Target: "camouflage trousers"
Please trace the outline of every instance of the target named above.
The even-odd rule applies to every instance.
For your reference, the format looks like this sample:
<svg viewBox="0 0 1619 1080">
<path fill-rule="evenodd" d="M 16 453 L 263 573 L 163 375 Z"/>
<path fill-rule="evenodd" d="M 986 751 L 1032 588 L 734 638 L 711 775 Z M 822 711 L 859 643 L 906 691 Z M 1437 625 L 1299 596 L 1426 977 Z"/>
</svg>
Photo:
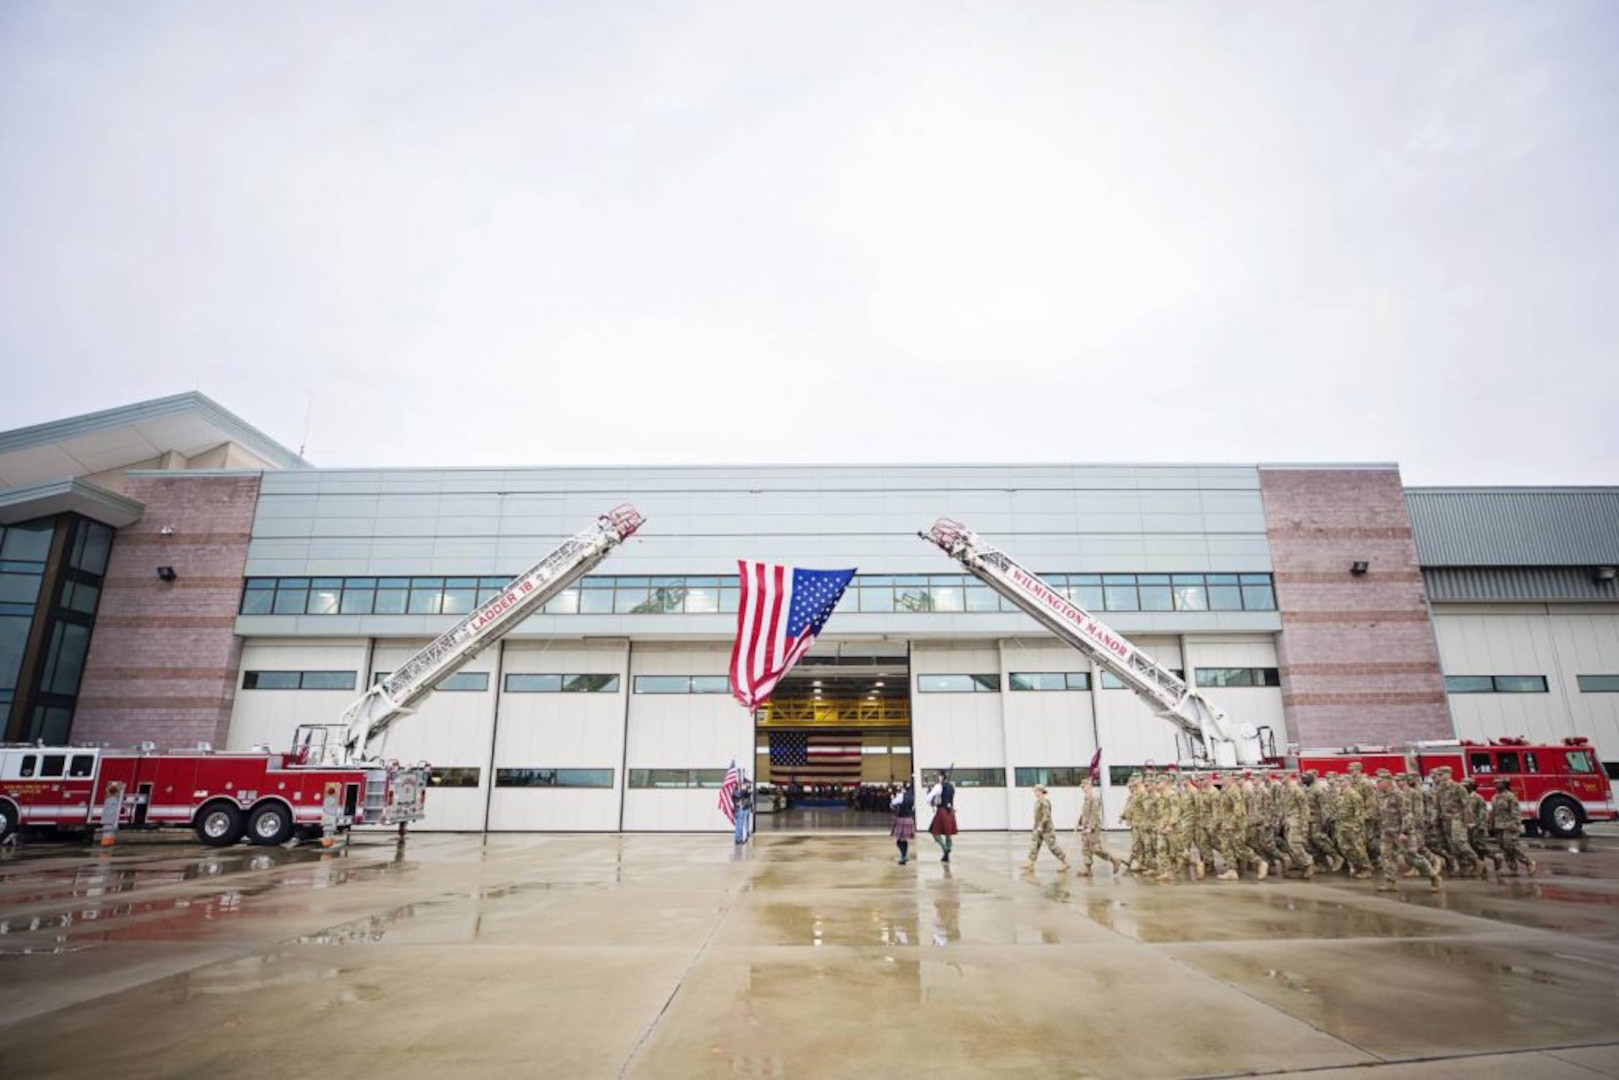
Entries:
<svg viewBox="0 0 1619 1080">
<path fill-rule="evenodd" d="M 1214 844 L 1227 869 L 1236 870 L 1240 873 L 1257 868 L 1260 858 L 1248 843 L 1243 833 L 1235 828 L 1217 829 Z"/>
<path fill-rule="evenodd" d="M 1278 843 L 1275 829 L 1268 824 L 1250 829 L 1247 839 L 1249 845 L 1261 859 L 1267 861 L 1279 871 L 1286 860 L 1286 856 Z"/>
<path fill-rule="evenodd" d="M 1364 831 L 1360 825 L 1340 822 L 1337 830 L 1336 841 L 1341 854 L 1352 872 L 1359 873 L 1372 869 Z"/>
<path fill-rule="evenodd" d="M 1402 844 L 1399 833 L 1385 829 L 1381 834 L 1380 843 L 1383 854 L 1381 869 L 1383 882 L 1394 883 L 1397 874 L 1396 856 L 1403 856 L 1410 867 L 1423 876 L 1433 878 L 1437 872 L 1437 865 L 1424 856 L 1420 840 L 1409 835 Z"/>
<path fill-rule="evenodd" d="M 1341 847 L 1336 841 L 1330 829 L 1322 822 L 1312 822 L 1309 832 L 1309 843 L 1313 854 L 1323 861 L 1330 863 L 1334 859 L 1343 859 Z"/>
<path fill-rule="evenodd" d="M 1043 846 L 1049 847 L 1052 853 L 1062 862 L 1066 863 L 1067 859 L 1063 849 L 1058 842 L 1054 828 L 1049 824 L 1033 831 L 1027 861 L 1034 862 Z"/>
<path fill-rule="evenodd" d="M 1095 858 L 1100 857 L 1112 863 L 1119 861 L 1107 848 L 1103 843 L 1101 831 L 1097 830 L 1082 830 L 1079 834 L 1084 870 L 1090 872 Z"/>
<path fill-rule="evenodd" d="M 1469 842 L 1465 824 L 1461 820 L 1451 819 L 1445 823 L 1445 840 L 1448 854 L 1455 859 L 1463 875 L 1474 876 L 1480 872 L 1480 861 Z"/>
<path fill-rule="evenodd" d="M 1304 871 L 1313 867 L 1314 861 L 1309 852 L 1307 842 L 1308 828 L 1301 818 L 1289 818 L 1284 823 L 1284 837 L 1289 863 L 1294 870 Z"/>
<path fill-rule="evenodd" d="M 1517 833 L 1502 832 L 1495 835 L 1501 850 L 1505 866 L 1511 868 L 1515 871 L 1521 865 L 1527 870 L 1531 864 L 1531 860 L 1522 849 L 1519 837 Z"/>
</svg>

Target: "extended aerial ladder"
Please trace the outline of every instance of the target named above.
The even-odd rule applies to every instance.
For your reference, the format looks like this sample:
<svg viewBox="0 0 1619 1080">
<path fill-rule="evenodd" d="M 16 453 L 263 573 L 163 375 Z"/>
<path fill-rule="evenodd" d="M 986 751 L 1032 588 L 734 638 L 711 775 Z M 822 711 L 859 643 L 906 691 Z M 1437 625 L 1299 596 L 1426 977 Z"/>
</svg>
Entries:
<svg viewBox="0 0 1619 1080">
<path fill-rule="evenodd" d="M 570 538 L 506 586 L 496 597 L 485 603 L 369 689 L 344 712 L 338 725 L 301 725 L 295 746 L 306 748 L 306 753 L 329 765 L 352 765 L 370 757 L 372 745 L 445 679 L 497 641 L 543 605 L 605 559 L 610 552 L 642 526 L 644 520 L 631 504 L 623 504 L 598 519 L 595 525 Z"/>
<path fill-rule="evenodd" d="M 940 518 L 929 532 L 917 534 L 936 545 L 989 586 L 1124 683 L 1187 737 L 1192 764 L 1202 767 L 1228 767 L 1264 764 L 1264 748 L 1259 729 L 1235 725 L 1219 707 L 1208 701 L 1173 672 L 1139 650 L 1118 633 L 956 521 Z"/>
</svg>

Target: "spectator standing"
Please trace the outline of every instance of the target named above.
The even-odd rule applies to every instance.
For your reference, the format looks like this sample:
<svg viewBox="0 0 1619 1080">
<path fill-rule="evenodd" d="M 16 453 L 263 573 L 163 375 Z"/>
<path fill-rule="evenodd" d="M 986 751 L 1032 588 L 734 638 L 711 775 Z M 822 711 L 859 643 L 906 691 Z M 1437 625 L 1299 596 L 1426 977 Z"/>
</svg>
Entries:
<svg viewBox="0 0 1619 1080">
<path fill-rule="evenodd" d="M 735 844 L 745 844 L 751 834 L 751 824 L 753 805 L 753 783 L 745 777 L 739 783 L 734 795 L 735 827 Z"/>
</svg>

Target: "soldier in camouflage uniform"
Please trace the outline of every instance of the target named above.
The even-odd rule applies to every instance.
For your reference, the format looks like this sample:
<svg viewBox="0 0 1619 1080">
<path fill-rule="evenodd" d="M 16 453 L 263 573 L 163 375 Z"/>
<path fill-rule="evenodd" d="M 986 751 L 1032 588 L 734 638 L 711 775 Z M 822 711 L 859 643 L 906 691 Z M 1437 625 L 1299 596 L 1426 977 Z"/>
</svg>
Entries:
<svg viewBox="0 0 1619 1080">
<path fill-rule="evenodd" d="M 1366 843 L 1366 850 L 1369 861 L 1375 867 L 1379 862 L 1379 851 L 1380 831 L 1377 826 L 1378 810 L 1378 799 L 1376 786 L 1371 777 L 1367 776 L 1360 762 L 1352 762 L 1348 767 L 1351 788 L 1361 797 Z"/>
<path fill-rule="evenodd" d="M 1291 869 L 1300 873 L 1305 880 L 1313 878 L 1315 871 L 1314 860 L 1309 851 L 1310 800 L 1297 774 L 1290 774 L 1283 788 L 1283 834 Z"/>
<path fill-rule="evenodd" d="M 1495 796 L 1491 804 L 1491 829 L 1501 850 L 1506 867 L 1510 867 L 1516 877 L 1519 865 L 1525 865 L 1531 877 L 1536 873 L 1537 863 L 1523 852 L 1519 842 L 1523 829 L 1520 806 L 1514 790 L 1514 782 L 1510 779 L 1503 777 L 1497 779 Z"/>
<path fill-rule="evenodd" d="M 1302 778 L 1302 783 L 1309 800 L 1309 845 L 1313 856 L 1326 865 L 1329 872 L 1335 872 L 1344 866 L 1344 860 L 1333 837 L 1336 809 L 1328 784 L 1322 783 L 1316 770 L 1309 770 Z"/>
<path fill-rule="evenodd" d="M 1366 846 L 1366 814 L 1364 802 L 1352 779 L 1340 776 L 1333 780 L 1332 793 L 1336 826 L 1336 842 L 1354 877 L 1363 880 L 1371 877 L 1371 866 Z"/>
<path fill-rule="evenodd" d="M 1042 785 L 1036 784 L 1033 790 L 1036 799 L 1032 834 L 1028 858 L 1022 865 L 1026 869 L 1032 869 L 1042 847 L 1048 847 L 1059 860 L 1058 867 L 1060 871 L 1067 871 L 1070 865 L 1062 848 L 1057 840 L 1053 822 L 1051 805 L 1046 788 Z"/>
<path fill-rule="evenodd" d="M 1412 773 L 1402 773 L 1398 779 L 1399 783 L 1398 791 L 1408 810 L 1416 829 L 1410 833 L 1410 843 L 1426 862 L 1442 868 L 1445 863 L 1427 842 L 1428 833 L 1429 806 L 1419 775 Z M 1407 872 L 1407 876 L 1418 876 L 1418 870 L 1412 865 Z M 1407 850 L 1402 847 L 1400 854 L 1405 855 Z"/>
<path fill-rule="evenodd" d="M 1102 843 L 1103 806 L 1100 793 L 1088 776 L 1081 779 L 1082 804 L 1080 817 L 1075 830 L 1080 840 L 1083 862 L 1081 874 L 1091 877 L 1094 858 L 1099 855 L 1110 862 L 1115 875 L 1127 869 L 1125 861 L 1114 856 Z"/>
<path fill-rule="evenodd" d="M 1428 877 L 1433 890 L 1438 891 L 1442 886 L 1438 868 L 1421 854 L 1418 839 L 1421 825 L 1416 804 L 1407 790 L 1397 789 L 1392 777 L 1383 772 L 1377 782 L 1381 847 L 1383 852 L 1382 875 L 1377 891 L 1393 891 L 1396 887 L 1395 854 L 1402 854 L 1414 870 Z"/>
<path fill-rule="evenodd" d="M 1218 794 L 1214 819 L 1215 845 L 1226 867 L 1220 875 L 1220 880 L 1235 880 L 1250 867 L 1254 868 L 1259 879 L 1264 879 L 1269 865 L 1255 853 L 1248 842 L 1247 801 L 1240 781 L 1234 776 L 1226 779 Z"/>
<path fill-rule="evenodd" d="M 1194 827 L 1193 838 L 1197 851 L 1197 858 L 1193 866 L 1194 876 L 1201 879 L 1205 874 L 1214 872 L 1214 854 L 1216 849 L 1214 834 L 1218 798 L 1211 779 L 1206 777 L 1194 782 L 1190 796 L 1194 811 Z"/>
<path fill-rule="evenodd" d="M 1498 877 L 1503 867 L 1503 861 L 1499 852 L 1492 849 L 1489 832 L 1490 805 L 1478 791 L 1478 782 L 1469 776 L 1462 782 L 1467 793 L 1464 818 L 1469 843 L 1485 868 L 1486 878 Z"/>
<path fill-rule="evenodd" d="M 1435 794 L 1442 831 L 1447 853 L 1456 864 L 1460 875 L 1467 877 L 1481 876 L 1481 865 L 1468 840 L 1465 821 L 1466 809 L 1466 790 L 1452 778 L 1452 770 L 1446 765 L 1435 770 Z"/>
<path fill-rule="evenodd" d="M 1419 774 L 1416 788 L 1422 799 L 1425 850 L 1431 860 L 1437 858 L 1453 877 L 1459 873 L 1459 864 L 1449 853 L 1439 809 L 1437 768 L 1425 781 Z"/>
<path fill-rule="evenodd" d="M 1143 779 L 1140 773 L 1132 773 L 1127 784 L 1127 797 L 1120 816 L 1121 822 L 1129 829 L 1131 839 L 1129 863 L 1131 869 L 1139 871 L 1145 867 L 1146 852 L 1145 831 L 1142 819 L 1142 808 L 1145 797 Z"/>
<path fill-rule="evenodd" d="M 1273 818 L 1271 792 L 1279 789 L 1278 785 L 1245 778 L 1243 785 L 1247 798 L 1248 844 L 1270 868 L 1280 875 L 1286 865 L 1286 858 L 1276 841 L 1277 828 Z"/>
<path fill-rule="evenodd" d="M 1181 810 L 1178 796 L 1168 775 L 1161 775 L 1155 787 L 1155 801 L 1153 807 L 1153 822 L 1156 840 L 1154 872 L 1158 881 L 1165 883 L 1173 881 L 1183 867 L 1184 862 L 1176 848 L 1177 835 L 1180 828 Z"/>
</svg>

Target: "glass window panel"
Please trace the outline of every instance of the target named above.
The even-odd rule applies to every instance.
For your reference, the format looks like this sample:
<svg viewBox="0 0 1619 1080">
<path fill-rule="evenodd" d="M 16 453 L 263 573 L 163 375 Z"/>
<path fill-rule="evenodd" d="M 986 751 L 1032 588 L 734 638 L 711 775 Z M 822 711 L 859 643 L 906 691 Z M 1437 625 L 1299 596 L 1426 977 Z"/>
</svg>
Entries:
<svg viewBox="0 0 1619 1080">
<path fill-rule="evenodd" d="M 339 611 L 340 591 L 336 589 L 323 589 L 317 588 L 310 592 L 306 613 L 316 615 L 335 614 Z"/>
<path fill-rule="evenodd" d="M 645 788 L 650 787 L 650 782 L 651 769 L 629 769 L 627 775 L 627 786 L 632 789 Z"/>
<path fill-rule="evenodd" d="M 442 595 L 441 613 L 448 615 L 462 615 L 471 613 L 477 607 L 477 591 L 474 586 L 446 587 Z"/>
<path fill-rule="evenodd" d="M 492 589 L 498 591 L 503 590 L 515 579 L 505 577 L 495 576 L 491 577 L 487 576 L 478 579 L 478 585 L 480 589 Z"/>
<path fill-rule="evenodd" d="M 936 586 L 932 588 L 933 610 L 943 612 L 960 612 L 965 610 L 965 601 L 963 595 L 963 588 L 959 586 L 944 587 Z"/>
<path fill-rule="evenodd" d="M 58 621 L 54 629 L 46 663 L 45 675 L 43 681 L 45 690 L 50 693 L 72 696 L 77 693 L 90 637 L 90 627 Z"/>
<path fill-rule="evenodd" d="M 1071 691 L 1088 691 L 1091 685 L 1091 681 L 1089 672 L 1066 672 L 1067 689 Z"/>
<path fill-rule="evenodd" d="M 0 602 L 33 605 L 36 601 L 42 581 L 42 575 L 38 572 L 28 573 L 6 572 L 0 574 Z"/>
<path fill-rule="evenodd" d="M 1280 687 L 1279 669 L 1275 668 L 1253 668 L 1254 685 L 1262 687 Z"/>
<path fill-rule="evenodd" d="M 695 694 L 726 694 L 730 693 L 729 677 L 725 675 L 717 676 L 692 676 L 691 681 L 691 692 Z"/>
<path fill-rule="evenodd" d="M 295 690 L 299 688 L 301 672 L 296 671 L 248 671 L 244 673 L 243 690 Z"/>
<path fill-rule="evenodd" d="M 1000 674 L 975 674 L 970 676 L 973 684 L 973 691 L 1000 692 Z"/>
<path fill-rule="evenodd" d="M 727 770 L 723 769 L 691 769 L 693 786 L 700 788 L 719 788 L 723 783 Z"/>
<path fill-rule="evenodd" d="M 1169 611 L 1174 609 L 1174 604 L 1171 586 L 1166 582 L 1149 582 L 1144 574 L 1139 590 L 1139 599 L 1142 611 Z"/>
<path fill-rule="evenodd" d="M 1243 608 L 1241 589 L 1234 584 L 1213 584 L 1211 576 L 1211 582 L 1208 588 L 1208 599 L 1209 609 L 1218 611 L 1239 610 Z"/>
<path fill-rule="evenodd" d="M 1517 752 L 1500 752 L 1497 758 L 1499 771 L 1503 773 L 1521 773 Z"/>
<path fill-rule="evenodd" d="M 686 590 L 683 586 L 665 586 L 654 584 L 649 587 L 647 599 L 633 609 L 633 613 L 645 614 L 660 613 L 678 613 L 683 610 Z"/>
<path fill-rule="evenodd" d="M 1196 685 L 1200 687 L 1249 687 L 1254 685 L 1252 668 L 1197 668 L 1195 674 Z"/>
<path fill-rule="evenodd" d="M 639 694 L 686 694 L 691 692 L 690 676 L 644 675 L 635 677 L 633 681 L 633 692 Z"/>
<path fill-rule="evenodd" d="M 739 610 L 740 598 L 740 593 L 738 588 L 721 588 L 720 593 L 720 613 L 735 613 Z"/>
<path fill-rule="evenodd" d="M 377 587 L 391 589 L 409 589 L 412 580 L 408 578 L 393 578 L 386 577 L 377 579 Z"/>
<path fill-rule="evenodd" d="M 557 785 L 557 769 L 509 769 L 497 769 L 496 787 L 553 787 Z"/>
<path fill-rule="evenodd" d="M 300 688 L 306 690 L 334 690 L 353 691 L 358 673 L 351 671 L 302 671 Z"/>
<path fill-rule="evenodd" d="M 580 579 L 576 585 L 585 590 L 605 590 L 610 591 L 615 588 L 616 579 L 610 576 L 587 576 Z"/>
<path fill-rule="evenodd" d="M 1594 774 L 1595 769 L 1590 752 L 1582 750 L 1569 750 L 1566 754 L 1567 769 L 1570 773 Z"/>
<path fill-rule="evenodd" d="M 1502 675 L 1494 677 L 1494 688 L 1497 693 L 1546 693 L 1548 688 L 1545 676 Z"/>
<path fill-rule="evenodd" d="M 443 593 L 441 587 L 428 587 L 414 584 L 409 594 L 408 612 L 412 614 L 439 614 Z"/>
<path fill-rule="evenodd" d="M 1245 610 L 1276 610 L 1276 604 L 1274 592 L 1269 584 L 1261 586 L 1253 585 L 1244 585 L 1242 589 L 1244 606 Z"/>
<path fill-rule="evenodd" d="M 667 789 L 682 789 L 690 786 L 690 769 L 653 769 L 645 771 L 649 774 L 646 786 L 654 788 Z"/>
<path fill-rule="evenodd" d="M 277 587 L 281 589 L 294 589 L 307 590 L 311 582 L 309 578 L 304 577 L 302 578 L 286 578 L 278 579 Z"/>
<path fill-rule="evenodd" d="M 951 782 L 958 788 L 986 787 L 991 788 L 1004 788 L 1006 783 L 1005 770 L 999 767 L 985 768 L 963 767 L 957 766 L 951 770 Z M 923 770 L 924 776 L 940 772 L 945 767 L 938 766 Z"/>
<path fill-rule="evenodd" d="M 82 522 L 80 539 L 73 565 L 77 568 L 98 576 L 104 573 L 108 558 L 113 532 L 108 526 L 97 522 Z"/>
<path fill-rule="evenodd" d="M 35 755 L 30 754 L 23 756 L 19 771 L 20 777 L 32 777 L 36 774 L 38 757 Z"/>
<path fill-rule="evenodd" d="M 619 677 L 615 674 L 578 674 L 562 676 L 562 692 L 586 692 L 617 693 L 619 688 Z"/>
<path fill-rule="evenodd" d="M 1100 680 L 1100 685 L 1103 690 L 1120 690 L 1126 688 L 1124 682 L 1117 676 L 1111 672 L 1104 669 L 1101 673 Z"/>
<path fill-rule="evenodd" d="M 685 593 L 684 602 L 684 610 L 688 613 L 714 613 L 719 611 L 719 590 L 714 587 L 688 587 Z"/>
<path fill-rule="evenodd" d="M 351 577 L 344 579 L 343 583 L 344 589 L 375 589 L 378 583 L 376 578 L 370 577 Z"/>
<path fill-rule="evenodd" d="M 408 594 L 406 590 L 389 588 L 379 588 L 376 592 L 372 611 L 377 614 L 402 614 L 406 612 Z"/>
<path fill-rule="evenodd" d="M 895 610 L 916 613 L 925 613 L 933 610 L 933 598 L 926 588 L 901 587 L 896 589 Z"/>
<path fill-rule="evenodd" d="M 1061 691 L 1067 688 L 1065 673 L 1011 673 L 1009 677 L 1011 691 Z"/>
<path fill-rule="evenodd" d="M 946 674 L 937 675 L 918 675 L 917 686 L 919 692 L 924 693 L 947 692 L 970 692 L 975 688 L 971 679 L 968 675 Z"/>
<path fill-rule="evenodd" d="M 488 690 L 491 675 L 486 672 L 458 672 L 451 675 L 437 685 L 436 690 L 450 692 L 483 692 Z"/>
<path fill-rule="evenodd" d="M 433 768 L 430 772 L 430 785 L 435 788 L 477 788 L 480 783 L 481 769 L 477 767 L 448 767 L 446 768 Z"/>
<path fill-rule="evenodd" d="M 1174 575 L 1173 584 L 1176 610 L 1187 611 L 1200 611 L 1209 609 L 1208 594 L 1201 575 Z"/>
<path fill-rule="evenodd" d="M 968 586 L 963 590 L 965 610 L 969 612 L 994 612 L 999 610 L 999 595 L 986 586 L 977 584 Z"/>
<path fill-rule="evenodd" d="M 1490 676 L 1444 676 L 1444 682 L 1447 693 L 1488 693 L 1493 692 L 1493 684 Z"/>
<path fill-rule="evenodd" d="M 613 607 L 614 591 L 597 588 L 583 587 L 579 593 L 579 614 L 593 614 L 612 613 Z"/>
<path fill-rule="evenodd" d="M 1578 675 L 1577 680 L 1578 687 L 1581 692 L 1594 693 L 1619 693 L 1619 675 Z"/>
<path fill-rule="evenodd" d="M 349 615 L 358 615 L 371 614 L 376 596 L 375 590 L 365 589 L 345 588 L 342 596 L 339 613 Z"/>
<path fill-rule="evenodd" d="M 66 767 L 66 755 L 60 754 L 45 754 L 42 758 L 40 774 L 41 778 L 50 777 L 63 777 Z"/>
<path fill-rule="evenodd" d="M 543 609 L 547 614 L 558 615 L 570 615 L 579 613 L 580 593 L 578 589 L 568 589 L 559 593 L 546 602 Z"/>
<path fill-rule="evenodd" d="M 1070 589 L 1070 599 L 1077 605 L 1089 611 L 1099 611 L 1105 609 L 1105 599 L 1103 587 L 1099 585 L 1072 585 Z"/>
<path fill-rule="evenodd" d="M 614 769 L 559 769 L 558 773 L 557 786 L 579 788 L 613 788 Z"/>
<path fill-rule="evenodd" d="M 305 613 L 309 595 L 307 589 L 280 589 L 276 592 L 273 613 L 278 614 L 291 614 L 300 615 Z"/>
<path fill-rule="evenodd" d="M 75 611 L 91 615 L 95 613 L 100 591 L 98 586 L 81 582 L 69 583 L 70 592 L 65 598 L 65 605 Z"/>
<path fill-rule="evenodd" d="M 0 558 L 41 563 L 47 558 L 55 526 L 50 522 L 38 522 L 5 527 L 3 538 L 0 538 Z"/>
<path fill-rule="evenodd" d="M 74 755 L 71 760 L 68 775 L 75 778 L 93 777 L 95 758 L 91 755 Z"/>
<path fill-rule="evenodd" d="M 506 693 L 551 693 L 560 692 L 562 676 L 557 674 L 535 674 L 515 673 L 506 675 L 504 680 Z"/>
<path fill-rule="evenodd" d="M 631 585 L 621 582 L 616 591 L 612 610 L 616 613 L 634 613 L 648 602 L 648 589 L 644 584 L 638 585 Z"/>
<path fill-rule="evenodd" d="M 1111 611 L 1134 611 L 1139 609 L 1135 580 L 1133 575 L 1106 575 L 1104 579 L 1104 599 L 1105 609 Z"/>
<path fill-rule="evenodd" d="M 859 589 L 856 594 L 861 612 L 885 613 L 895 611 L 894 592 L 892 586 L 882 585 L 880 586 L 866 586 Z"/>
<path fill-rule="evenodd" d="M 317 589 L 337 589 L 341 588 L 343 583 L 341 578 L 315 578 L 311 580 L 311 587 Z"/>
</svg>

